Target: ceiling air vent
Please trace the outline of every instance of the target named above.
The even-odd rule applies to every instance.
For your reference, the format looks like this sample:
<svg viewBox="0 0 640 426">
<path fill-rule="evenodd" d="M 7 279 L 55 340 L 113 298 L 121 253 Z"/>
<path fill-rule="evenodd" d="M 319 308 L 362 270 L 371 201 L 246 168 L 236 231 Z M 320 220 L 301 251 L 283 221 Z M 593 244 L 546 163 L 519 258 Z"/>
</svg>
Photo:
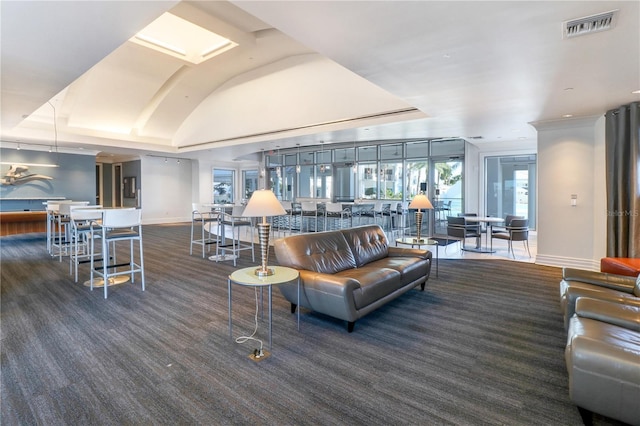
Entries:
<svg viewBox="0 0 640 426">
<path fill-rule="evenodd" d="M 563 32 L 564 38 L 572 38 L 574 37 L 607 30 L 612 29 L 615 25 L 616 18 L 618 10 L 607 12 L 582 18 L 575 19 L 565 22 L 563 26 Z"/>
</svg>

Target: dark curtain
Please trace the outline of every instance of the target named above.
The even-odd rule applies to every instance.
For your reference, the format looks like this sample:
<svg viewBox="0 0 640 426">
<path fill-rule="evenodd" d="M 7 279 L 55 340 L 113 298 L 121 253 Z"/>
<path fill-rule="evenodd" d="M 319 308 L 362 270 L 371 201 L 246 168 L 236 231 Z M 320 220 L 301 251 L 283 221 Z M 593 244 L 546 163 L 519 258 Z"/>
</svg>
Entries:
<svg viewBox="0 0 640 426">
<path fill-rule="evenodd" d="M 605 114 L 606 120 L 606 179 L 607 201 L 607 257 L 640 257 L 640 102 L 635 102 L 610 111 Z"/>
</svg>

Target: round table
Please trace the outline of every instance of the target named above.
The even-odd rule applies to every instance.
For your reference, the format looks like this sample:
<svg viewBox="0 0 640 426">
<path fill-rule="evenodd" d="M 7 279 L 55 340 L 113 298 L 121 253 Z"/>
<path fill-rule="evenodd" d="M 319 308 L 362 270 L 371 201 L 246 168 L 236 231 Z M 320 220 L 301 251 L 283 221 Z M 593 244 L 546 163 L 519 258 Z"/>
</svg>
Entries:
<svg viewBox="0 0 640 426">
<path fill-rule="evenodd" d="M 297 319 L 297 326 L 299 331 L 300 323 L 300 309 L 299 305 L 300 299 L 300 284 L 299 273 L 296 269 L 280 266 L 269 266 L 269 269 L 274 269 L 274 274 L 267 276 L 259 276 L 255 274 L 257 267 L 254 266 L 234 271 L 228 278 L 228 304 L 229 326 L 229 335 L 233 340 L 232 329 L 232 283 L 243 286 L 268 288 L 268 301 L 269 315 L 268 319 L 269 335 L 269 348 L 271 351 L 272 341 L 272 286 L 288 283 L 297 280 L 297 296 L 298 300 Z"/>
</svg>

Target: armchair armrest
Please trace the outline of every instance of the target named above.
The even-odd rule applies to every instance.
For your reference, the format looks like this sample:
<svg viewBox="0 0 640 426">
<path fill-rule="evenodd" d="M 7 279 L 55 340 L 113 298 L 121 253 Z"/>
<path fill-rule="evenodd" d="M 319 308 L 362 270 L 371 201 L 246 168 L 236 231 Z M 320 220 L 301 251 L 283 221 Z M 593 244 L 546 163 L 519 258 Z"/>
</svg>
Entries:
<svg viewBox="0 0 640 426">
<path fill-rule="evenodd" d="M 576 314 L 581 317 L 588 318 L 604 322 L 636 331 L 640 331 L 640 306 L 635 306 L 626 304 L 600 300 L 587 297 L 579 297 L 576 302 Z"/>
<path fill-rule="evenodd" d="M 577 269 L 569 268 L 563 268 L 563 279 L 567 281 L 578 281 L 615 290 L 628 293 L 633 293 L 636 282 L 636 278 L 634 277 L 611 274 Z"/>
<path fill-rule="evenodd" d="M 613 291 L 604 287 L 593 286 L 589 288 L 585 287 L 571 287 L 563 296 L 561 301 L 565 317 L 565 328 L 568 329 L 569 323 L 576 310 L 576 304 L 579 298 L 584 297 L 600 300 L 610 303 L 625 304 L 627 305 L 640 306 L 640 298 L 629 296 L 627 298 L 623 292 Z"/>
</svg>

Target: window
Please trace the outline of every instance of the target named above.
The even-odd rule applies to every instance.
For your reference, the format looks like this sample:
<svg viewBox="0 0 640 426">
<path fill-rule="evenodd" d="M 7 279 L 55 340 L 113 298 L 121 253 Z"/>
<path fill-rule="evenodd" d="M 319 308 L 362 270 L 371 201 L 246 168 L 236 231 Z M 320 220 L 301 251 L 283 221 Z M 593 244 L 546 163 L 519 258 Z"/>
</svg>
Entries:
<svg viewBox="0 0 640 426">
<path fill-rule="evenodd" d="M 376 163 L 358 163 L 358 174 L 359 178 L 357 183 L 356 198 L 365 199 L 375 199 L 377 196 L 377 180 L 378 180 Z"/>
<path fill-rule="evenodd" d="M 380 186 L 379 188 L 380 192 L 378 198 L 383 199 L 402 200 L 403 188 L 402 189 L 403 173 L 403 167 L 402 160 L 395 162 L 381 162 L 380 167 Z"/>
<path fill-rule="evenodd" d="M 213 200 L 214 204 L 230 204 L 234 203 L 234 192 L 235 170 L 219 169 L 213 168 Z"/>
<path fill-rule="evenodd" d="M 249 200 L 254 191 L 258 189 L 258 182 L 259 174 L 258 170 L 242 170 L 243 180 L 243 186 L 244 184 L 243 192 L 243 196 L 244 200 Z"/>
</svg>

